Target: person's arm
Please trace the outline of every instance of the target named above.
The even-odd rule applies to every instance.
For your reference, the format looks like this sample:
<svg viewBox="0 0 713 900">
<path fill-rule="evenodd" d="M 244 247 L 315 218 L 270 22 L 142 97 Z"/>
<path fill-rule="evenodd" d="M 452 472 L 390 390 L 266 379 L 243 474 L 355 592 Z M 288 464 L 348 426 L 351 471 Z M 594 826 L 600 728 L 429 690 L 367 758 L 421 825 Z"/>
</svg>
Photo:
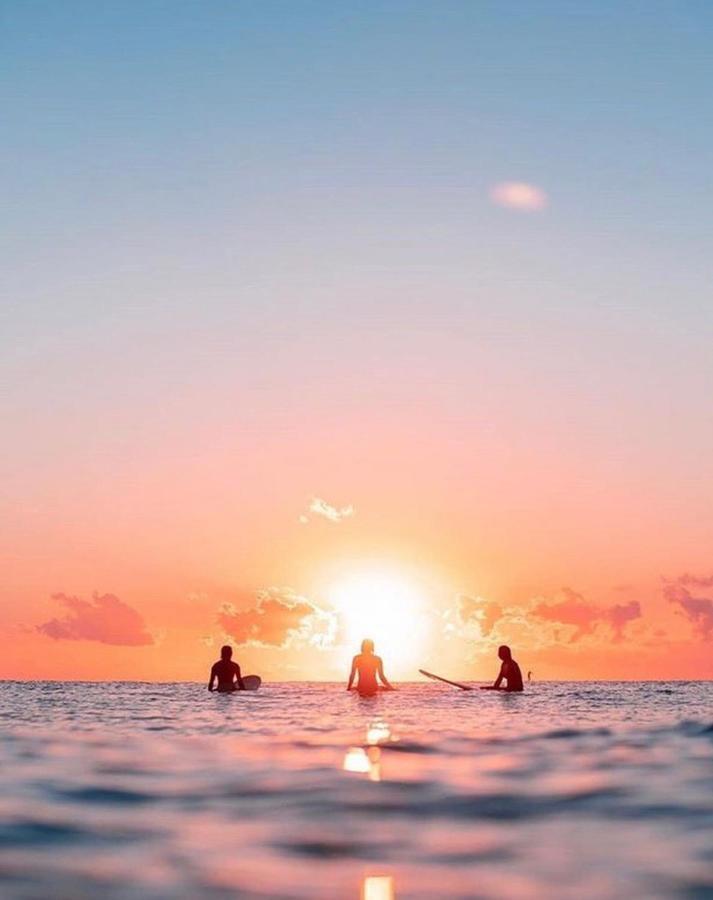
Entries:
<svg viewBox="0 0 713 900">
<path fill-rule="evenodd" d="M 384 673 L 383 666 L 383 661 L 379 656 L 378 661 L 378 674 L 384 686 L 388 690 L 394 690 L 393 686 L 389 682 Z"/>
<path fill-rule="evenodd" d="M 505 664 L 503 663 L 499 674 L 494 684 L 486 686 L 481 686 L 480 690 L 500 690 L 501 683 L 505 677 Z"/>
<path fill-rule="evenodd" d="M 357 657 L 354 657 L 352 663 L 351 671 L 349 677 L 347 691 L 350 691 L 352 688 L 353 682 L 356 675 L 357 665 Z"/>
<path fill-rule="evenodd" d="M 214 689 L 214 683 L 216 678 L 215 665 L 212 666 L 208 686 L 208 690 L 212 692 Z"/>
<path fill-rule="evenodd" d="M 240 690 L 246 690 L 246 688 L 242 678 L 240 666 L 236 662 L 235 667 L 235 673 L 239 689 Z"/>
</svg>

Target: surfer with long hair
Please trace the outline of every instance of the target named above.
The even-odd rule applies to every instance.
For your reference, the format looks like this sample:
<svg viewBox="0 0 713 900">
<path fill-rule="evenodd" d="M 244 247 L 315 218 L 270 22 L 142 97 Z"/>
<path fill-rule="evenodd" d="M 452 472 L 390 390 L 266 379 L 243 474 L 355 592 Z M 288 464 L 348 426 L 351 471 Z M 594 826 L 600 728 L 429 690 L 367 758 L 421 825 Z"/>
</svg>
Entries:
<svg viewBox="0 0 713 900">
<path fill-rule="evenodd" d="M 370 639 L 363 639 L 361 646 L 361 653 L 353 658 L 352 665 L 348 682 L 347 691 L 352 690 L 355 677 L 359 674 L 356 689 L 361 696 L 370 696 L 375 694 L 380 690 L 395 690 L 384 674 L 382 659 L 374 654 L 374 642 Z M 377 683 L 381 680 L 381 686 Z"/>
</svg>

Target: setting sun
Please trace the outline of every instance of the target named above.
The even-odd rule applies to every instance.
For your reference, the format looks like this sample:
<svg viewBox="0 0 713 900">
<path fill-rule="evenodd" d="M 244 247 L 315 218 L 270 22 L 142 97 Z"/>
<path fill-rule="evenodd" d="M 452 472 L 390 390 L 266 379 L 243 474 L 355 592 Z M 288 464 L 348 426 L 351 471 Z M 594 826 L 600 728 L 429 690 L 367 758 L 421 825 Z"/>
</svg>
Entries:
<svg viewBox="0 0 713 900">
<path fill-rule="evenodd" d="M 350 577 L 335 584 L 330 592 L 330 599 L 337 611 L 343 624 L 344 638 L 350 653 L 355 653 L 364 637 L 375 640 L 376 653 L 383 657 L 386 669 L 400 675 L 412 674 L 414 665 L 418 663 L 425 647 L 428 630 L 424 601 L 416 589 L 403 578 L 386 573 L 364 572 Z"/>
</svg>

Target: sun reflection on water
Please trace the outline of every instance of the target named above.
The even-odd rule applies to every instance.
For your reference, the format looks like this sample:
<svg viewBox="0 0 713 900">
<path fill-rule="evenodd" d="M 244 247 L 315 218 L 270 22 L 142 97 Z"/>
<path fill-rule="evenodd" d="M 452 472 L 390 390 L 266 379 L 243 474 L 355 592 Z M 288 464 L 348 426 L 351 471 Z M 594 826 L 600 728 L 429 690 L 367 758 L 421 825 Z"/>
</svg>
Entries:
<svg viewBox="0 0 713 900">
<path fill-rule="evenodd" d="M 361 894 L 361 900 L 394 900 L 395 896 L 394 889 L 394 879 L 390 876 L 368 876 L 364 878 Z"/>
<path fill-rule="evenodd" d="M 367 744 L 373 745 L 381 742 L 388 741 L 392 736 L 389 726 L 384 721 L 374 721 L 367 727 L 366 740 Z"/>
<path fill-rule="evenodd" d="M 344 758 L 342 767 L 344 771 L 353 773 L 366 774 L 371 781 L 377 782 L 381 781 L 381 766 L 380 762 L 381 752 L 378 747 L 373 746 L 366 749 L 359 747 L 352 747 L 347 750 Z"/>
</svg>

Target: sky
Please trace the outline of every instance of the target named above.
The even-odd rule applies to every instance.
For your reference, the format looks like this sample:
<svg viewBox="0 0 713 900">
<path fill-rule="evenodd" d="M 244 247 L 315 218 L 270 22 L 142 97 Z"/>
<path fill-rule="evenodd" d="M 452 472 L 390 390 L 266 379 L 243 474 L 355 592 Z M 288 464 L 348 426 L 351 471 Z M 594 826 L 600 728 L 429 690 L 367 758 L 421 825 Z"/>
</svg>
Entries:
<svg viewBox="0 0 713 900">
<path fill-rule="evenodd" d="M 0 678 L 202 680 L 226 640 L 244 669 L 277 680 L 339 680 L 363 637 L 372 637 L 394 679 L 416 678 L 419 666 L 453 677 L 486 680 L 497 674 L 497 645 L 508 642 L 523 667 L 541 679 L 713 678 L 713 380 L 712 327 L 713 10 L 704 2 L 277 2 L 0 2 L 0 186 L 5 227 L 0 245 Z"/>
</svg>

